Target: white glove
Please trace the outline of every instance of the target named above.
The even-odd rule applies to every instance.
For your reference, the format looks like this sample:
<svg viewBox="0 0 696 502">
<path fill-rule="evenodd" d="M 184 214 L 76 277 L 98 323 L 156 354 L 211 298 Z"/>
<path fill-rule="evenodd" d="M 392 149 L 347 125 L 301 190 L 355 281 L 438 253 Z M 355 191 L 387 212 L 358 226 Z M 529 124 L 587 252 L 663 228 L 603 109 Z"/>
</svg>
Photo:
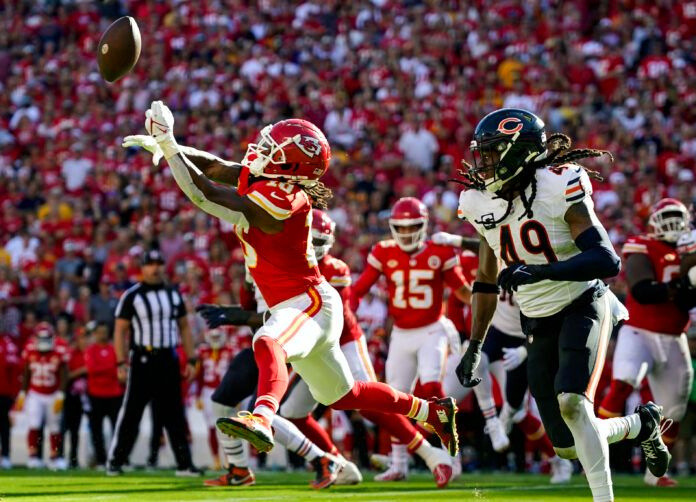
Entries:
<svg viewBox="0 0 696 502">
<path fill-rule="evenodd" d="M 144 135 L 131 135 L 125 137 L 122 143 L 122 147 L 126 148 L 135 147 L 143 148 L 152 154 L 152 162 L 156 167 L 163 156 L 162 150 L 157 141 L 152 136 Z"/>
<path fill-rule="evenodd" d="M 165 158 L 168 159 L 179 153 L 180 149 L 173 135 L 174 119 L 172 112 L 162 101 L 153 101 L 150 109 L 146 111 L 145 129 L 156 141 L 160 147 Z"/>
<path fill-rule="evenodd" d="M 696 287 L 696 266 L 690 268 L 688 272 L 688 276 L 690 283 L 692 287 Z"/>
<path fill-rule="evenodd" d="M 444 232 L 438 232 L 433 234 L 431 239 L 434 244 L 441 245 L 450 246 L 458 248 L 462 246 L 462 236 L 457 235 Z"/>
<path fill-rule="evenodd" d="M 511 371 L 518 367 L 521 363 L 522 364 L 527 357 L 527 349 L 523 346 L 515 348 L 503 348 L 503 368 L 507 371 Z"/>
</svg>

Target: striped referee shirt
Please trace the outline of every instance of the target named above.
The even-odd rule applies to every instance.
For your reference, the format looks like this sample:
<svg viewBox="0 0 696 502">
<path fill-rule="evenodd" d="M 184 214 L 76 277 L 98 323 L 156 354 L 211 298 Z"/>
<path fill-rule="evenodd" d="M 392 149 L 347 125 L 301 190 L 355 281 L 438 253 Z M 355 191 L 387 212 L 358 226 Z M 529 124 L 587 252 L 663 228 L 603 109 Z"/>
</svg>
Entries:
<svg viewBox="0 0 696 502">
<path fill-rule="evenodd" d="M 130 322 L 132 334 L 130 347 L 172 348 L 177 346 L 179 342 L 179 331 L 177 321 L 186 315 L 187 311 L 182 296 L 176 287 L 163 284 L 151 285 L 143 283 L 138 283 L 123 293 L 116 308 L 115 315 L 117 319 L 122 319 Z"/>
</svg>

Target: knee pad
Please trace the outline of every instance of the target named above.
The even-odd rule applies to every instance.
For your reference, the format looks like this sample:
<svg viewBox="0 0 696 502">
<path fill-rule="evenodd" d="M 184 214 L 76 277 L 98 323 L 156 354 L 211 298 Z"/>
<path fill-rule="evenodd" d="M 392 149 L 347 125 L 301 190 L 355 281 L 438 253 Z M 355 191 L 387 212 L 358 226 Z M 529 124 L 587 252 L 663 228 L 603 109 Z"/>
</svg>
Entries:
<svg viewBox="0 0 696 502">
<path fill-rule="evenodd" d="M 568 460 L 578 459 L 577 454 L 575 446 L 567 447 L 563 448 L 554 446 L 553 448 L 556 453 L 559 457 Z"/>
<path fill-rule="evenodd" d="M 560 412 L 564 420 L 569 421 L 576 421 L 582 411 L 582 403 L 585 398 L 582 395 L 573 393 L 562 393 L 557 396 Z"/>
</svg>

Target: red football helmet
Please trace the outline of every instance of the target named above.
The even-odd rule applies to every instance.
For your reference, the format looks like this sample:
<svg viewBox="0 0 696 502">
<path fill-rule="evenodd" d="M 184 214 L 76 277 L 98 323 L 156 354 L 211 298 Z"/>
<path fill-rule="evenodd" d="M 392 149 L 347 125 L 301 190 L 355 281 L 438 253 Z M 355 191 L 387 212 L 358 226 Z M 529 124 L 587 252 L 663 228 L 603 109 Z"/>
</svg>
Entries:
<svg viewBox="0 0 696 502">
<path fill-rule="evenodd" d="M 41 322 L 35 326 L 36 346 L 37 350 L 41 352 L 48 352 L 54 349 L 55 343 L 55 330 L 48 322 Z"/>
<path fill-rule="evenodd" d="M 267 126 L 261 129 L 259 143 L 249 143 L 242 165 L 248 168 L 251 175 L 269 178 L 282 178 L 286 180 L 309 184 L 317 180 L 327 171 L 331 157 L 331 152 L 329 144 L 322 131 L 309 121 L 298 119 L 288 119 Z"/>
<path fill-rule="evenodd" d="M 225 345 L 227 337 L 225 331 L 221 329 L 211 329 L 205 333 L 205 339 L 209 346 L 213 349 L 220 349 Z"/>
<path fill-rule="evenodd" d="M 666 198 L 659 201 L 651 208 L 651 212 L 648 220 L 648 224 L 651 228 L 650 235 L 654 238 L 672 243 L 676 243 L 680 236 L 689 229 L 690 217 L 689 212 L 686 206 L 678 200 L 671 198 Z"/>
<path fill-rule="evenodd" d="M 420 247 L 425 240 L 428 220 L 428 212 L 425 204 L 413 197 L 406 197 L 398 200 L 393 207 L 389 221 L 391 232 L 393 237 L 401 249 L 407 252 L 413 251 Z M 401 232 L 399 227 L 413 227 L 418 226 L 417 230 L 408 232 Z"/>
<path fill-rule="evenodd" d="M 334 242 L 335 222 L 324 212 L 317 209 L 312 209 L 312 239 L 315 255 L 318 261 L 320 260 L 328 253 Z"/>
</svg>

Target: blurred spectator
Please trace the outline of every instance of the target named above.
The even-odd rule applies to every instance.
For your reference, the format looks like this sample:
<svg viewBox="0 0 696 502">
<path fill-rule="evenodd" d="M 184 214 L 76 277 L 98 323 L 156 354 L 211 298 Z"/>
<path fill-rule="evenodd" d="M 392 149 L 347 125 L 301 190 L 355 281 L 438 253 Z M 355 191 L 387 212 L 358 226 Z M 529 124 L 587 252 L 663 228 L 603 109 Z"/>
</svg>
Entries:
<svg viewBox="0 0 696 502">
<path fill-rule="evenodd" d="M 79 434 L 80 426 L 83 414 L 88 413 L 89 409 L 84 408 L 87 403 L 87 370 L 85 362 L 85 352 L 90 342 L 90 333 L 82 329 L 76 331 L 69 350 L 68 369 L 68 383 L 66 391 L 62 418 L 61 431 L 63 436 L 62 445 L 62 451 L 65 447 L 67 432 L 70 436 L 68 462 L 69 469 L 78 468 Z"/>
<path fill-rule="evenodd" d="M 10 456 L 11 449 L 10 436 L 10 418 L 9 414 L 20 388 L 19 377 L 21 371 L 20 352 L 19 348 L 11 337 L 0 329 L 0 469 L 7 469 L 11 468 Z"/>
<path fill-rule="evenodd" d="M 109 419 L 113 431 L 116 427 L 116 422 L 123 395 L 123 388 L 118 379 L 116 355 L 109 336 L 111 330 L 108 324 L 103 322 L 97 322 L 93 332 L 93 343 L 85 349 L 84 358 L 87 375 L 87 393 L 89 401 L 89 420 L 91 436 L 95 455 L 95 461 L 98 467 L 105 467 L 106 461 L 106 451 L 104 446 L 103 423 L 105 418 Z"/>
</svg>

